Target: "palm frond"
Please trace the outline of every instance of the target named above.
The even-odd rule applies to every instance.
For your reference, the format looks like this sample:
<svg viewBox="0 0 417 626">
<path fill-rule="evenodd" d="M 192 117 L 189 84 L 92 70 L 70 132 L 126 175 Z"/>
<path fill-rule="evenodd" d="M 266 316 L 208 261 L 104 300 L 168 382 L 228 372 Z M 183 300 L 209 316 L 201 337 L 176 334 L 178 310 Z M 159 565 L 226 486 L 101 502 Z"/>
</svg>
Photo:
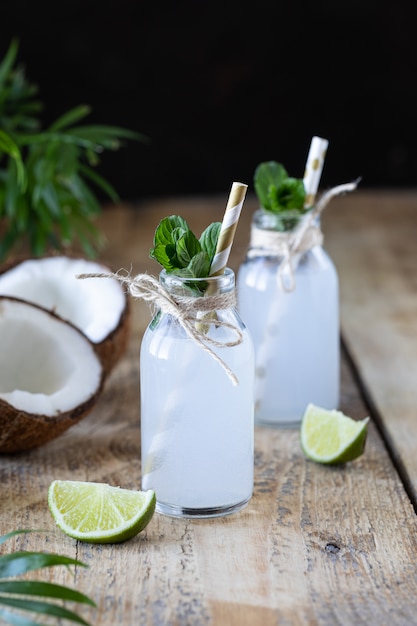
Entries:
<svg viewBox="0 0 417 626">
<path fill-rule="evenodd" d="M 19 576 L 33 571 L 56 566 L 73 566 L 88 567 L 82 562 L 73 558 L 45 552 L 16 551 L 9 554 L 0 555 L 0 617 L 6 623 L 16 626 L 41 626 L 40 623 L 25 615 L 26 612 L 50 616 L 54 618 L 68 620 L 85 626 L 89 626 L 88 622 L 73 611 L 61 605 L 56 601 L 73 602 L 96 607 L 94 601 L 83 593 L 69 587 L 48 582 L 26 580 L 15 580 Z M 0 545 L 9 539 L 19 534 L 26 534 L 34 531 L 26 530 L 16 530 L 0 537 Z"/>
<path fill-rule="evenodd" d="M 95 229 L 91 224 L 92 217 L 102 211 L 97 194 L 104 193 L 114 202 L 118 197 L 114 187 L 94 170 L 100 163 L 100 158 L 105 150 L 117 151 L 128 141 L 132 140 L 146 143 L 150 140 L 143 134 L 117 126 L 80 124 L 91 112 L 89 105 L 79 105 L 62 114 L 47 129 L 43 129 L 38 115 L 44 104 L 36 99 L 37 87 L 27 81 L 23 68 L 16 66 L 19 42 L 13 39 L 0 65 L 0 215 L 3 237 L 0 241 L 0 263 L 11 252 L 14 246 L 26 239 L 32 255 L 39 256 L 45 253 L 48 247 L 60 249 L 69 245 L 75 235 L 87 256 L 95 256 L 97 239 Z"/>
</svg>

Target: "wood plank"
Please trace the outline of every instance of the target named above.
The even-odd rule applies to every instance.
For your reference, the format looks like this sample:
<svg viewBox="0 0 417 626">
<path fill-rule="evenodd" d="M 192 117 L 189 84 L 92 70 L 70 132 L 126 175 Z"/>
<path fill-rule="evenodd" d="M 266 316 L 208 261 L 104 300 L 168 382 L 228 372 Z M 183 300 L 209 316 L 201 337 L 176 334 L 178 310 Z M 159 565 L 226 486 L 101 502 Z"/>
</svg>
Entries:
<svg viewBox="0 0 417 626">
<path fill-rule="evenodd" d="M 128 543 L 117 546 L 93 546 L 74 542 L 55 528 L 46 507 L 47 486 L 54 477 L 102 481 L 138 489 L 140 484 L 140 456 L 136 346 L 132 346 L 125 360 L 119 365 L 94 413 L 51 444 L 37 451 L 17 456 L 8 455 L 1 459 L 2 498 L 0 508 L 2 532 L 21 527 L 44 528 L 46 533 L 14 542 L 28 549 L 47 549 L 74 556 L 89 564 L 89 571 L 78 570 L 74 584 L 97 600 L 98 610 L 90 613 L 92 622 L 102 624 L 253 624 L 400 624 L 411 623 L 417 605 L 415 567 L 417 529 L 413 510 L 372 426 L 365 456 L 345 468 L 325 468 L 306 461 L 300 452 L 297 432 L 256 429 L 255 495 L 247 508 L 236 516 L 210 521 L 183 521 L 156 515 L 144 533 Z M 343 372 L 343 409 L 359 418 L 365 413 L 345 366 Z M 390 622 L 383 622 L 388 611 Z M 63 573 L 56 576 L 63 583 Z M 73 583 L 67 575 L 65 583 Z"/>
<path fill-rule="evenodd" d="M 358 192 L 335 200 L 324 216 L 323 225 L 326 246 L 335 262 L 339 272 L 341 293 L 341 321 L 344 338 L 366 388 L 370 403 L 376 408 L 381 429 L 398 466 L 405 469 L 409 489 L 415 504 L 417 503 L 417 439 L 416 435 L 417 400 L 417 192 L 412 190 L 402 193 L 386 192 Z"/>
<path fill-rule="evenodd" d="M 1 547 L 8 552 L 15 546 L 56 551 L 79 558 L 90 566 L 88 570 L 78 569 L 73 584 L 96 600 L 98 609 L 83 611 L 83 616 L 99 626 L 164 625 L 303 625 L 335 626 L 368 624 L 401 625 L 413 623 L 417 607 L 415 564 L 417 556 L 417 528 L 413 508 L 372 422 L 365 454 L 352 464 L 334 468 L 321 466 L 305 460 L 300 449 L 297 430 L 256 429 L 255 490 L 248 507 L 234 516 L 212 520 L 179 520 L 156 514 L 146 530 L 128 543 L 111 546 L 97 546 L 75 542 L 56 528 L 46 506 L 47 485 L 56 478 L 103 481 L 129 488 L 140 488 L 139 344 L 150 315 L 146 305 L 134 301 L 132 333 L 127 352 L 110 377 L 97 406 L 90 415 L 54 442 L 26 454 L 0 456 L 0 526 L 2 533 L 18 528 L 42 528 L 47 532 L 21 537 Z M 117 269 L 133 267 L 133 272 L 155 269 L 146 256 L 156 219 L 177 212 L 205 226 L 225 209 L 220 201 L 192 200 L 152 202 L 136 210 L 128 208 L 108 211 L 101 220 L 110 240 L 104 258 Z M 363 418 L 367 413 L 346 360 L 342 363 L 342 410 L 356 418 Z M 59 571 L 49 573 L 50 580 L 72 584 L 71 576 Z M 245 249 L 243 228 L 236 245 L 236 256 Z"/>
</svg>

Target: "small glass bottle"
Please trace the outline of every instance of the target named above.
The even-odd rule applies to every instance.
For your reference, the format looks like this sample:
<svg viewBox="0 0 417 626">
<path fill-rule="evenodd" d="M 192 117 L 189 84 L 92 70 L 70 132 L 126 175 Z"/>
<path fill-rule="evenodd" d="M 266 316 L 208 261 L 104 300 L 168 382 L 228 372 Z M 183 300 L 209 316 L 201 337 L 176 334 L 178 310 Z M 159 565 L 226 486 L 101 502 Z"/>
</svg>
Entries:
<svg viewBox="0 0 417 626">
<path fill-rule="evenodd" d="M 160 284 L 174 300 L 183 297 L 194 299 L 208 295 L 217 297 L 216 311 L 198 312 L 191 324 L 200 331 L 202 340 L 236 376 L 238 384 L 234 384 L 222 365 L 187 333 L 176 316 L 158 311 L 143 336 L 140 356 L 142 488 L 156 491 L 158 512 L 179 517 L 211 517 L 224 515 L 238 511 L 248 503 L 253 491 L 254 438 L 254 352 L 251 337 L 233 305 L 221 303 L 221 297 L 235 295 L 235 274 L 227 267 L 224 274 L 207 278 L 189 279 L 170 274 L 163 270 L 160 274 Z M 241 342 L 232 346 L 226 344 L 236 344 L 236 331 L 241 334 Z"/>
<path fill-rule="evenodd" d="M 319 226 L 319 218 L 307 229 L 296 249 L 289 255 L 289 243 L 295 232 L 277 231 L 279 216 L 259 208 L 254 214 L 252 221 L 251 238 L 246 258 L 238 271 L 237 282 L 239 310 L 253 338 L 255 349 L 255 420 L 258 424 L 279 427 L 298 426 L 309 402 L 328 409 L 337 408 L 339 400 L 340 357 L 338 276 L 334 264 L 322 246 L 322 236 Z"/>
</svg>

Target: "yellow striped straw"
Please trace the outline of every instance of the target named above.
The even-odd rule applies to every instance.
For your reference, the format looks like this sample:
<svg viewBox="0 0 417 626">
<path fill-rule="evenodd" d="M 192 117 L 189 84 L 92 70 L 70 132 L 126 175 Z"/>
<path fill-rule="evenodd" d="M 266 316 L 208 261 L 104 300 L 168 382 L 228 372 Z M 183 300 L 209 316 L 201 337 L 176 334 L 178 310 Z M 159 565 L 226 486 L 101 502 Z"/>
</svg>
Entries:
<svg viewBox="0 0 417 626">
<path fill-rule="evenodd" d="M 304 176 L 303 180 L 306 193 L 305 207 L 310 207 L 314 204 L 319 185 L 329 141 L 317 136 L 313 136 L 310 147 L 306 163 Z"/>
<path fill-rule="evenodd" d="M 211 265 L 210 276 L 221 275 L 226 267 L 229 257 L 237 225 L 245 197 L 248 185 L 234 181 L 232 185 L 219 235 L 215 254 Z"/>
</svg>

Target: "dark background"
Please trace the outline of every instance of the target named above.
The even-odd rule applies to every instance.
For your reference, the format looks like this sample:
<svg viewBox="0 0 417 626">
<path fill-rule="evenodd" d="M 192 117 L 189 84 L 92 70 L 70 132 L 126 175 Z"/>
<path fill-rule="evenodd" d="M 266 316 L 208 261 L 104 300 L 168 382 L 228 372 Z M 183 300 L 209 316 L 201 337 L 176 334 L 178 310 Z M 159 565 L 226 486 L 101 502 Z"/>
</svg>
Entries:
<svg viewBox="0 0 417 626">
<path fill-rule="evenodd" d="M 56 2 L 11 0 L 2 3 L 0 14 L 0 52 L 3 57 L 12 37 L 20 39 L 19 60 L 25 65 L 27 77 L 39 86 L 39 94 L 45 104 L 44 119 L 45 125 L 73 106 L 86 103 L 93 107 L 87 122 L 117 125 L 144 133 L 150 140 L 148 144 L 132 142 L 114 154 L 104 153 L 99 170 L 114 185 L 122 198 L 135 200 L 142 197 L 207 193 L 227 193 L 234 179 L 251 184 L 256 164 L 269 159 L 282 162 L 292 176 L 302 177 L 311 137 L 316 134 L 329 139 L 329 148 L 321 182 L 327 187 L 362 177 L 361 188 L 415 186 L 417 179 L 416 118 L 417 82 L 416 31 L 411 4 L 373 0 L 257 1 L 246 3 L 230 0 L 158 2 L 125 0 Z"/>
</svg>

